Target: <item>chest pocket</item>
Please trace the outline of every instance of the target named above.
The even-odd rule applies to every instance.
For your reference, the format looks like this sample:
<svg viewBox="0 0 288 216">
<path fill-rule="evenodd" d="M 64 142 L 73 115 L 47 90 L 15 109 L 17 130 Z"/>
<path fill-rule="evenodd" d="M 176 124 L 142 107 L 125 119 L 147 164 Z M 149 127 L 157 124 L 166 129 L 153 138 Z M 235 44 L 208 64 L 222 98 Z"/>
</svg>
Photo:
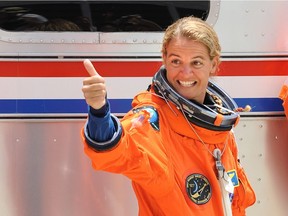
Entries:
<svg viewBox="0 0 288 216">
<path fill-rule="evenodd" d="M 254 192 L 243 169 L 242 167 L 239 167 L 237 172 L 238 174 L 238 182 L 239 186 L 237 187 L 235 187 L 234 198 L 232 204 L 232 208 L 235 209 L 236 209 L 237 213 L 235 213 L 235 215 L 240 215 L 244 213 L 246 208 L 254 204 L 256 199 L 255 193 Z M 233 214 L 234 215 L 234 211 Z"/>
</svg>

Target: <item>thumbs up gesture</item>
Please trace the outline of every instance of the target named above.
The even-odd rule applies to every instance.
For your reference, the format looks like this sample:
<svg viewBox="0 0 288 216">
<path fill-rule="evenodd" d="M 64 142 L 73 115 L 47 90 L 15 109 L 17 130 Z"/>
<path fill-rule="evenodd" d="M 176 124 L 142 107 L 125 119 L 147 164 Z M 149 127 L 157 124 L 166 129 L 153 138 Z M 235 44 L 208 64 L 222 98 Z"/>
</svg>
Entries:
<svg viewBox="0 0 288 216">
<path fill-rule="evenodd" d="M 86 59 L 83 63 L 86 70 L 90 76 L 90 77 L 85 78 L 83 81 L 82 91 L 87 104 L 94 108 L 95 109 L 100 109 L 106 102 L 106 94 L 107 94 L 105 81 L 103 77 L 102 77 L 98 74 L 90 60 Z"/>
</svg>

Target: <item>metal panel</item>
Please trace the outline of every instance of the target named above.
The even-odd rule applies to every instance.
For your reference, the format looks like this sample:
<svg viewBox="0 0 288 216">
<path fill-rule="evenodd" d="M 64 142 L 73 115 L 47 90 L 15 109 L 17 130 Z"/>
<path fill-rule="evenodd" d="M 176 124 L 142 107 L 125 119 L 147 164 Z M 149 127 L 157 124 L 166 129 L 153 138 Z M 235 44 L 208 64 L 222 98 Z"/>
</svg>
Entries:
<svg viewBox="0 0 288 216">
<path fill-rule="evenodd" d="M 1 133 L 0 142 L 0 156 L 1 160 L 0 167 L 0 215 L 11 216 L 77 216 L 81 215 L 90 216 L 110 216 L 115 215 L 120 216 L 137 215 L 137 202 L 131 188 L 130 183 L 125 177 L 101 172 L 96 172 L 92 170 L 90 162 L 83 152 L 83 146 L 80 140 L 80 128 L 85 124 L 83 120 L 79 121 L 75 120 L 65 121 L 39 121 L 13 120 L 11 121 L 0 121 L 0 128 Z"/>
<path fill-rule="evenodd" d="M 287 168 L 288 160 L 287 154 L 288 150 L 288 122 L 286 118 L 276 117 L 259 117 L 257 118 L 242 118 L 239 124 L 235 129 L 236 136 L 239 149 L 239 156 L 243 166 L 248 174 L 248 177 L 256 193 L 256 203 L 251 207 L 247 209 L 247 215 L 250 216 L 260 215 L 265 216 L 273 215 L 282 216 L 286 216 L 288 211 L 287 201 L 288 197 L 288 188 L 287 184 L 288 178 L 288 172 Z"/>
<path fill-rule="evenodd" d="M 267 0 L 259 1 L 239 1 L 235 0 L 229 1 L 217 1 L 211 1 L 211 8 L 210 13 L 207 19 L 208 23 L 214 26 L 219 36 L 222 47 L 222 51 L 223 56 L 267 55 L 286 55 L 288 51 L 288 45 L 286 37 L 288 33 L 288 26 L 283 24 L 288 18 L 287 10 L 288 8 L 288 1 L 271 1 Z M 0 30 L 1 55 L 9 56 L 16 56 L 19 54 L 23 56 L 117 56 L 156 56 L 160 57 L 160 49 L 163 33 L 154 33 L 150 32 L 136 33 L 127 32 L 119 33 L 107 33 L 99 34 L 99 32 L 63 32 L 59 33 L 43 32 L 8 32 Z"/>
<path fill-rule="evenodd" d="M 87 32 L 22 32 L 4 31 L 0 29 L 0 44 L 1 46 L 0 55 L 11 56 L 16 56 L 20 53 L 21 56 L 72 56 L 141 56 L 146 55 L 160 57 L 161 44 L 163 35 L 163 32 L 145 32 L 137 33 L 133 32 L 111 33 Z M 213 0 L 211 3 L 210 10 L 206 21 L 213 26 L 216 22 L 219 14 L 220 6 L 220 0 Z M 83 1 L 83 5 L 79 0 L 79 6 L 85 7 L 85 11 L 90 13 L 89 6 L 89 2 Z M 82 14 L 86 16 L 91 16 L 88 14 Z M 15 5 L 15 2 L 10 4 Z"/>
<path fill-rule="evenodd" d="M 264 55 L 281 55 L 287 54 L 288 50 L 287 33 L 288 35 L 288 26 L 283 24 L 288 18 L 288 1 L 282 0 L 273 0 L 252 1 L 244 0 L 240 1 L 236 0 L 221 1 L 220 11 L 218 19 L 215 25 L 215 29 L 219 36 L 222 47 L 222 55 L 250 55 L 248 56 L 261 54 Z"/>
<path fill-rule="evenodd" d="M 1 159 L 0 168 L 0 215 L 11 216 L 76 216 L 80 215 L 91 216 L 133 216 L 137 215 L 138 208 L 136 200 L 128 179 L 123 176 L 101 172 L 95 172 L 91 167 L 90 162 L 83 152 L 83 146 L 80 139 L 80 130 L 85 120 L 0 120 L 0 127 L 1 134 L 0 141 L 0 155 Z M 286 202 L 288 198 L 287 187 L 288 175 L 287 168 L 288 160 L 287 156 L 288 148 L 288 121 L 283 117 L 257 118 L 248 117 L 242 118 L 235 130 L 236 136 L 240 151 L 239 156 L 251 182 L 256 192 L 257 200 L 256 204 L 247 210 L 247 216 L 253 216 L 258 215 L 267 216 L 271 215 L 286 216 L 288 209 Z"/>
</svg>

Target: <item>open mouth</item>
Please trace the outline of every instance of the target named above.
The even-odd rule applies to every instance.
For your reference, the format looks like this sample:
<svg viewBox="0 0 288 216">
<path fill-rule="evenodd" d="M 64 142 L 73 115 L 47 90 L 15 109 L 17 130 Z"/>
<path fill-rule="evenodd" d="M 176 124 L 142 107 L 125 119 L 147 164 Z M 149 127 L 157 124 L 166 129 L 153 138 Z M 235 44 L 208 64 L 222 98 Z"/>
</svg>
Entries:
<svg viewBox="0 0 288 216">
<path fill-rule="evenodd" d="M 180 85 L 184 87 L 191 87 L 196 85 L 197 81 L 182 81 L 178 80 L 179 85 Z"/>
</svg>

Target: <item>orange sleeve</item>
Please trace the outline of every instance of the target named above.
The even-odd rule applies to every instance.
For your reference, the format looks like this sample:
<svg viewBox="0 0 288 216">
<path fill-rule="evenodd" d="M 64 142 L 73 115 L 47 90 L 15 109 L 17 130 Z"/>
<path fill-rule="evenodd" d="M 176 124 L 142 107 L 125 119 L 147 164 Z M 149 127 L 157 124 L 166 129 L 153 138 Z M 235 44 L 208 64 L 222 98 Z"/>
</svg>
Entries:
<svg viewBox="0 0 288 216">
<path fill-rule="evenodd" d="M 162 189 L 156 183 L 160 181 L 169 184 L 168 180 L 173 172 L 170 170 L 172 167 L 166 154 L 166 151 L 158 134 L 154 132 L 148 121 L 144 121 L 140 127 L 131 128 L 131 118 L 123 119 L 121 123 L 123 127 L 121 139 L 116 146 L 108 150 L 99 152 L 89 146 L 86 142 L 83 128 L 81 132 L 82 140 L 84 144 L 84 153 L 90 158 L 94 169 L 125 175 L 130 179 L 145 188 L 150 188 L 149 191 L 157 190 L 161 194 Z M 167 185 L 163 185 L 163 192 L 167 189 Z M 151 145 L 153 141 L 160 145 Z M 152 182 L 155 181 L 155 184 Z"/>
<path fill-rule="evenodd" d="M 285 84 L 282 87 L 279 94 L 279 97 L 282 101 L 283 99 L 283 106 L 285 114 L 288 120 L 288 86 L 287 82 L 288 84 L 288 79 Z"/>
<path fill-rule="evenodd" d="M 241 166 L 240 161 L 238 158 L 238 149 L 235 138 L 233 133 L 231 131 L 231 149 L 237 165 L 237 171 L 238 177 L 240 181 L 240 185 L 237 187 L 235 187 L 235 195 L 233 200 L 232 205 L 233 216 L 245 216 L 246 214 L 246 208 L 254 204 L 256 200 L 256 196 L 254 191 L 250 183 L 243 167 Z"/>
</svg>

